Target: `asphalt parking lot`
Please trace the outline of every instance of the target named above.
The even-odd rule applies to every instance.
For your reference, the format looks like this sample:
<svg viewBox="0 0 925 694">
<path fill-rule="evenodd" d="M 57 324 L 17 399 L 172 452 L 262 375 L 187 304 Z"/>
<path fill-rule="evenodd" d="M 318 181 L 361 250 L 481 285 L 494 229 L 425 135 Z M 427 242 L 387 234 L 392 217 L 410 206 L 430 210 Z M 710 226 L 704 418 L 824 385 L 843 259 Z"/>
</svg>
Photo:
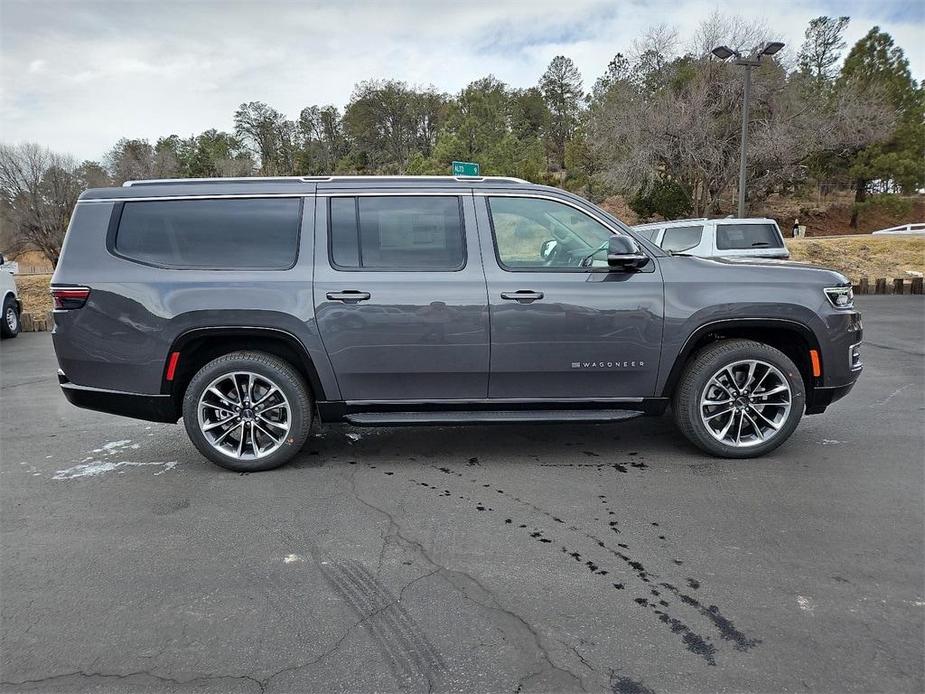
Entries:
<svg viewBox="0 0 925 694">
<path fill-rule="evenodd" d="M 804 419 L 791 441 L 766 459 L 734 462 L 705 458 L 683 440 L 667 418 L 584 426 L 358 429 L 332 427 L 312 438 L 292 465 L 270 473 L 240 475 L 217 468 L 197 455 L 181 426 L 157 425 L 78 410 L 60 396 L 49 334 L 24 334 L 0 347 L 2 378 L 0 496 L 2 519 L 2 692 L 320 692 L 425 691 L 494 692 L 919 692 L 923 689 L 925 449 L 925 301 L 920 297 L 860 297 L 865 326 L 864 373 L 854 392 L 823 415 Z"/>
</svg>

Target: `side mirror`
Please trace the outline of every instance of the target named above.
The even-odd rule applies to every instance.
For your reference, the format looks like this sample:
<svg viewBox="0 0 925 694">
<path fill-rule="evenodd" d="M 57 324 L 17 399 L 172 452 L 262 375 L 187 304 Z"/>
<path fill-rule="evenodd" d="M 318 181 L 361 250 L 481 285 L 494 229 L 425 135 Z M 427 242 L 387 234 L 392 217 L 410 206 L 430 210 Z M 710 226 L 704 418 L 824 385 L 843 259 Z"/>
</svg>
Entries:
<svg viewBox="0 0 925 694">
<path fill-rule="evenodd" d="M 543 242 L 541 246 L 540 253 L 540 258 L 546 259 L 550 256 L 558 244 L 557 240 L 551 239 Z"/>
<path fill-rule="evenodd" d="M 640 269 L 649 263 L 649 258 L 639 248 L 633 239 L 624 235 L 614 235 L 608 240 L 607 261 L 611 269 L 627 271 Z"/>
</svg>

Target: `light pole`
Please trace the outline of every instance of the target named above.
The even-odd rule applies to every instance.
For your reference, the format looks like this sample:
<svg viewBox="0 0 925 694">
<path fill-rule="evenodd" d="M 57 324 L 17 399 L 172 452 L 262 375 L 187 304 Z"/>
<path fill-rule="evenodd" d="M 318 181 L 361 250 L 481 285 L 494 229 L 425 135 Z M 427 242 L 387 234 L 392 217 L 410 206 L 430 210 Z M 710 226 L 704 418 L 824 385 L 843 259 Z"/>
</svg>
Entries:
<svg viewBox="0 0 925 694">
<path fill-rule="evenodd" d="M 783 42 L 766 42 L 756 47 L 747 55 L 743 55 L 739 52 L 724 45 L 715 48 L 711 51 L 715 56 L 724 61 L 734 56 L 734 64 L 745 67 L 745 79 L 742 112 L 742 119 L 737 216 L 742 219 L 745 215 L 746 165 L 747 131 L 751 85 L 751 70 L 760 64 L 760 60 L 763 55 L 773 55 L 785 47 Z"/>
</svg>

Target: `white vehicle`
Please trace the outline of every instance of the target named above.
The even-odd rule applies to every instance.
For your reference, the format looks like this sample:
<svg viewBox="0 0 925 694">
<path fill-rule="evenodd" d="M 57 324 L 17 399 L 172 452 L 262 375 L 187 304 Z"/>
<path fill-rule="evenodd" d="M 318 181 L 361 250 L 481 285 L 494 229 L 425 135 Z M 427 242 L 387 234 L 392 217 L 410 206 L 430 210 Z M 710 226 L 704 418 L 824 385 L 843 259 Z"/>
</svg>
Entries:
<svg viewBox="0 0 925 694">
<path fill-rule="evenodd" d="M 873 235 L 921 235 L 925 234 L 925 223 L 912 223 L 872 232 Z"/>
<path fill-rule="evenodd" d="M 773 219 L 763 218 L 738 219 L 734 218 L 711 219 L 699 218 L 644 224 L 631 227 L 667 252 L 704 257 L 749 257 L 786 259 L 790 256 L 778 226 Z"/>
<path fill-rule="evenodd" d="M 0 337 L 5 338 L 15 337 L 20 332 L 20 319 L 21 305 L 18 299 L 18 294 L 15 281 L 11 272 L 5 268 L 0 267 L 0 296 L 2 296 L 2 320 L 0 320 Z M 5 259 L 0 254 L 0 266 L 5 265 Z"/>
</svg>

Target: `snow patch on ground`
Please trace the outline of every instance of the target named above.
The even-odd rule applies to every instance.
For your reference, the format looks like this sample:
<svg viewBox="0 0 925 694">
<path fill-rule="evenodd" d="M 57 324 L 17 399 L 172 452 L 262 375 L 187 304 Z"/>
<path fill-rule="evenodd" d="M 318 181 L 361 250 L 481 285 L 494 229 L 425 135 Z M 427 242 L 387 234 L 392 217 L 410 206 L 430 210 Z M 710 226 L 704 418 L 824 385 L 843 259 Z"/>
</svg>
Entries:
<svg viewBox="0 0 925 694">
<path fill-rule="evenodd" d="M 815 606 L 813 599 L 811 597 L 801 596 L 797 595 L 797 602 L 801 610 L 813 613 Z"/>
<path fill-rule="evenodd" d="M 153 473 L 157 475 L 163 474 L 179 465 L 177 461 L 161 462 L 137 462 L 125 461 L 117 462 L 96 460 L 89 463 L 82 463 L 60 471 L 51 477 L 56 480 L 66 480 L 87 477 L 95 477 L 117 470 L 121 473 L 125 471 L 119 468 L 152 466 L 161 467 L 160 471 Z"/>
</svg>

